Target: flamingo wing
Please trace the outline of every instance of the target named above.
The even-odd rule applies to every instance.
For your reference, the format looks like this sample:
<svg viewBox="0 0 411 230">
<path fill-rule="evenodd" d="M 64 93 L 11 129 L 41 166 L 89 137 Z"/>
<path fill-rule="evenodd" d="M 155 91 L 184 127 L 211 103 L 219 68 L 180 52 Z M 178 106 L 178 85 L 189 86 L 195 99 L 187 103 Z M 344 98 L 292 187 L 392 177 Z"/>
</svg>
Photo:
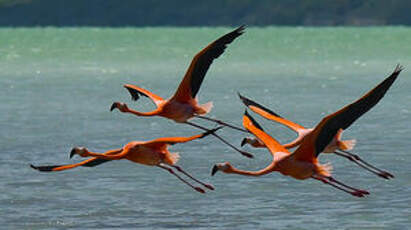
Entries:
<svg viewBox="0 0 411 230">
<path fill-rule="evenodd" d="M 241 26 L 233 31 L 221 37 L 210 44 L 198 53 L 196 54 L 191 63 L 183 79 L 173 97 L 177 101 L 185 102 L 195 97 L 199 90 L 205 76 L 208 70 L 214 59 L 218 58 L 225 50 L 228 44 L 229 44 L 244 32 L 244 26 Z"/>
<path fill-rule="evenodd" d="M 110 160 L 101 159 L 95 158 L 91 158 L 89 159 L 88 159 L 79 163 L 74 164 L 60 165 L 39 166 L 30 165 L 32 168 L 42 172 L 61 171 L 74 168 L 79 166 L 88 167 L 93 167 L 104 163 L 110 161 Z"/>
<path fill-rule="evenodd" d="M 238 94 L 241 100 L 244 104 L 246 106 L 254 112 L 267 119 L 273 121 L 277 122 L 289 128 L 298 133 L 299 133 L 304 130 L 306 130 L 306 128 L 298 124 L 284 118 L 271 110 L 260 104 L 254 101 L 239 94 Z"/>
<path fill-rule="evenodd" d="M 311 133 L 307 135 L 300 146 L 295 152 L 296 158 L 308 160 L 316 158 L 325 148 L 331 141 L 338 132 L 341 129 L 345 130 L 360 117 L 377 104 L 383 97 L 393 83 L 397 78 L 402 69 L 398 64 L 393 73 L 378 85 L 355 102 L 344 107 L 338 111 L 325 117 L 314 129 Z"/>
<path fill-rule="evenodd" d="M 150 98 L 154 103 L 157 107 L 164 101 L 164 99 L 157 95 L 149 91 L 131 84 L 127 84 L 123 86 L 129 91 L 129 92 L 133 100 L 136 101 L 142 96 Z"/>
<path fill-rule="evenodd" d="M 288 153 L 289 151 L 285 148 L 275 139 L 266 133 L 265 133 L 261 127 L 255 120 L 246 110 L 245 113 L 243 117 L 243 126 L 254 135 L 264 143 L 274 157 L 275 152 L 284 152 Z"/>
<path fill-rule="evenodd" d="M 188 137 L 166 137 L 155 139 L 150 141 L 144 142 L 140 145 L 143 145 L 152 148 L 156 148 L 156 147 L 160 148 L 164 146 L 171 145 L 188 142 L 196 139 L 200 139 L 213 133 L 222 128 L 223 128 L 223 126 L 219 126 L 219 127 L 210 130 L 200 134 Z"/>
</svg>

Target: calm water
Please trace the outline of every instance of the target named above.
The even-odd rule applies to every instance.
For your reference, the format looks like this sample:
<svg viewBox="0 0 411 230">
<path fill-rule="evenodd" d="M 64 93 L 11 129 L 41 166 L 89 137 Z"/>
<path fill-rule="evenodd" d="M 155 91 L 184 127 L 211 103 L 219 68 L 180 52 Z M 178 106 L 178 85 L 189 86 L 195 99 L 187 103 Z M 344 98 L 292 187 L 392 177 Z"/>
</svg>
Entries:
<svg viewBox="0 0 411 230">
<path fill-rule="evenodd" d="M 132 107 L 147 111 L 154 107 L 146 98 L 134 103 L 121 85 L 129 82 L 150 89 L 166 98 L 173 93 L 195 53 L 219 36 L 230 30 L 225 28 L 60 29 L 0 29 L 0 182 L 0 229 L 100 229 L 104 228 L 127 229 L 344 229 L 407 229 L 411 221 L 411 157 L 410 148 L 411 82 L 411 28 L 380 28 L 248 28 L 246 33 L 229 46 L 225 53 L 211 67 L 199 93 L 200 102 L 214 101 L 214 107 L 210 115 L 240 125 L 244 108 L 238 99 L 236 91 L 263 103 L 282 115 L 309 127 L 315 125 L 325 114 L 330 113 L 351 102 L 373 87 L 392 71 L 398 62 L 406 68 L 381 103 L 345 131 L 345 138 L 357 138 L 356 151 L 368 161 L 395 174 L 395 180 L 385 181 L 336 156 L 321 155 L 320 162 L 333 162 L 335 177 L 354 186 L 369 190 L 372 195 L 363 199 L 355 198 L 315 181 L 299 181 L 276 174 L 253 178 L 219 173 L 211 178 L 210 171 L 214 163 L 228 161 L 242 169 L 255 170 L 266 166 L 270 160 L 268 151 L 249 149 L 257 157 L 253 160 L 246 159 L 211 137 L 189 143 L 172 146 L 170 151 L 179 152 L 182 157 L 179 164 L 197 177 L 214 185 L 217 189 L 204 195 L 193 191 L 165 171 L 124 161 L 110 162 L 95 168 L 82 168 L 56 173 L 40 173 L 31 169 L 28 164 L 57 164 L 77 162 L 79 158 L 68 160 L 68 153 L 73 146 L 85 146 L 92 150 L 100 152 L 121 146 L 132 140 L 146 140 L 166 136 L 186 136 L 196 134 L 197 130 L 160 118 L 139 118 L 117 112 L 108 112 L 112 101 L 125 101 Z M 292 132 L 278 125 L 257 117 L 267 131 L 284 143 L 295 137 Z M 243 134 L 226 128 L 219 132 L 238 146 Z"/>
</svg>

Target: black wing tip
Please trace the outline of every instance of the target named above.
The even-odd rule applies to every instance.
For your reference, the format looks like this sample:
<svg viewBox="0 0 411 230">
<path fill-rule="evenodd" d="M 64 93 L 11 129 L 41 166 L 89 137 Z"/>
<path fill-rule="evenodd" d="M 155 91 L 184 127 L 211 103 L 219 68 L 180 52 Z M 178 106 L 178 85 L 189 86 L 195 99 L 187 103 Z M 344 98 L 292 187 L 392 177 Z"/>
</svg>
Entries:
<svg viewBox="0 0 411 230">
<path fill-rule="evenodd" d="M 239 95 L 240 101 L 241 99 L 243 103 L 247 105 L 247 100 L 248 102 L 247 98 L 246 98 L 239 93 L 241 92 L 237 92 L 238 97 Z"/>
<path fill-rule="evenodd" d="M 103 159 L 98 159 L 98 158 L 94 160 L 87 163 L 81 166 L 86 167 L 93 167 L 109 161 L 111 160 Z"/>
<path fill-rule="evenodd" d="M 129 92 L 132 98 L 132 100 L 137 101 L 140 97 L 141 96 L 148 97 L 147 95 L 135 89 L 128 86 L 129 85 L 124 85 L 124 86 Z"/>
<path fill-rule="evenodd" d="M 399 74 L 403 69 L 404 71 L 404 67 L 400 64 L 398 63 L 395 68 L 393 74 Z"/>
<path fill-rule="evenodd" d="M 239 26 L 235 31 L 240 34 L 243 34 L 245 32 L 246 26 L 244 23 L 243 25 Z"/>
<path fill-rule="evenodd" d="M 250 99 L 244 96 L 243 96 L 238 92 L 237 91 L 238 95 L 245 106 L 249 107 L 250 106 L 254 106 L 259 108 L 269 113 L 274 116 L 281 118 L 283 118 L 283 117 L 273 111 Z"/>
<path fill-rule="evenodd" d="M 54 168 L 59 167 L 61 166 L 35 166 L 31 164 L 30 163 L 30 167 L 36 170 L 43 172 L 49 172 L 53 171 Z"/>
<path fill-rule="evenodd" d="M 260 106 L 255 102 L 248 98 L 242 95 L 238 92 L 238 95 L 240 99 L 243 103 L 245 106 L 250 107 L 248 106 L 253 106 L 253 105 L 258 107 L 262 107 Z"/>
<path fill-rule="evenodd" d="M 264 130 L 256 120 L 248 113 L 247 109 L 246 108 L 244 115 L 249 118 L 254 126 L 263 131 L 264 131 Z"/>
</svg>

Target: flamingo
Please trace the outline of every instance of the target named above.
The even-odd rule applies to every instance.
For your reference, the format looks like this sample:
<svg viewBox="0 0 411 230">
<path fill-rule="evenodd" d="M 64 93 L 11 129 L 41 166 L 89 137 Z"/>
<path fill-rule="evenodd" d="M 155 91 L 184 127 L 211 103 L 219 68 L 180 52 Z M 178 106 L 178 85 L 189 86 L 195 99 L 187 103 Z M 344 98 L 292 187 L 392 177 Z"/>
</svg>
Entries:
<svg viewBox="0 0 411 230">
<path fill-rule="evenodd" d="M 109 110 L 113 111 L 115 108 L 124 113 L 130 113 L 139 116 L 159 116 L 167 118 L 179 123 L 184 123 L 203 130 L 209 130 L 204 127 L 187 120 L 195 117 L 215 122 L 222 125 L 245 132 L 247 131 L 216 119 L 204 116 L 205 114 L 209 113 L 212 107 L 212 102 L 201 105 L 197 101 L 196 96 L 207 72 L 214 59 L 218 58 L 232 41 L 244 33 L 244 26 L 241 26 L 216 40 L 195 55 L 186 73 L 177 90 L 171 98 L 165 99 L 147 90 L 137 86 L 129 84 L 124 85 L 131 95 L 132 99 L 136 101 L 142 96 L 147 97 L 155 104 L 156 108 L 150 112 L 142 112 L 131 109 L 125 103 L 119 102 L 114 102 Z M 253 155 L 234 146 L 213 132 L 213 135 L 229 146 L 243 155 L 252 159 Z"/>
<path fill-rule="evenodd" d="M 79 163 L 66 165 L 36 166 L 30 165 L 32 168 L 42 172 L 51 172 L 67 170 L 80 166 L 87 167 L 93 167 L 112 160 L 117 160 L 126 159 L 135 163 L 151 166 L 156 166 L 167 171 L 178 178 L 181 181 L 195 190 L 201 193 L 205 193 L 205 189 L 193 185 L 176 173 L 172 168 L 174 168 L 179 172 L 208 189 L 214 190 L 214 186 L 202 182 L 192 176 L 181 168 L 180 166 L 176 165 L 180 157 L 178 153 L 170 153 L 167 146 L 179 143 L 183 143 L 204 137 L 215 132 L 223 126 L 221 126 L 203 133 L 189 137 L 166 137 L 144 142 L 138 141 L 128 142 L 123 148 L 111 150 L 101 154 L 89 151 L 86 147 L 74 147 L 70 153 L 70 158 L 77 154 L 82 157 L 93 157 Z"/>
<path fill-rule="evenodd" d="M 352 150 L 356 143 L 356 139 L 350 140 L 341 140 L 343 129 L 339 129 L 334 137 L 331 142 L 327 145 L 323 151 L 323 153 L 333 153 L 337 155 L 345 158 L 353 162 L 363 168 L 385 179 L 395 178 L 392 174 L 386 171 L 380 169 L 370 164 L 362 159 L 356 154 L 349 152 L 349 150 Z M 265 118 L 279 123 L 284 125 L 297 133 L 298 137 L 294 140 L 289 143 L 283 145 L 286 149 L 290 149 L 300 145 L 304 138 L 306 136 L 314 130 L 314 128 L 306 128 L 298 124 L 284 118 L 279 115 L 271 110 L 254 101 L 239 94 L 239 96 L 243 103 L 250 109 Z M 257 138 L 253 138 L 245 137 L 241 143 L 241 146 L 248 144 L 256 148 L 262 148 L 266 147 L 262 141 Z M 398 75 L 403 69 L 398 65 L 390 76 L 390 77 Z"/>
<path fill-rule="evenodd" d="M 263 131 L 261 127 L 246 111 L 243 117 L 243 126 L 264 143 L 274 158 L 271 163 L 266 167 L 257 171 L 248 171 L 237 169 L 228 162 L 215 164 L 212 170 L 211 176 L 219 171 L 249 176 L 260 176 L 277 171 L 284 175 L 289 176 L 301 180 L 312 178 L 357 197 L 363 197 L 370 194 L 368 191 L 349 186 L 337 180 L 331 176 L 331 172 L 332 168 L 330 164 L 319 164 L 318 157 L 330 143 L 341 129 L 345 130 L 347 128 L 360 117 L 378 103 L 396 79 L 402 68 L 397 66 L 395 73 L 391 75 L 369 92 L 355 102 L 344 107 L 338 111 L 323 118 L 313 131 L 306 135 L 297 149 L 292 153 L 273 138 Z"/>
</svg>

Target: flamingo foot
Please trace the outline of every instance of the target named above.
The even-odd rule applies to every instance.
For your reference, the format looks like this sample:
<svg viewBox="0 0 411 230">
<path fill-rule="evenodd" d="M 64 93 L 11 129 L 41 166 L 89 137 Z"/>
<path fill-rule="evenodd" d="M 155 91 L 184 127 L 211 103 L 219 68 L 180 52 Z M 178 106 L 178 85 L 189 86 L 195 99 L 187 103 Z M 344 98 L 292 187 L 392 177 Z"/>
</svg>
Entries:
<svg viewBox="0 0 411 230">
<path fill-rule="evenodd" d="M 244 151 L 240 151 L 240 153 L 244 156 L 248 157 L 249 158 L 254 158 L 254 156 L 253 155 L 249 153 Z"/>
<path fill-rule="evenodd" d="M 363 194 L 367 195 L 371 194 L 367 191 L 365 190 L 357 190 L 357 192 L 359 192 Z"/>
<path fill-rule="evenodd" d="M 390 179 L 395 177 L 391 174 L 385 171 L 383 171 L 377 174 L 377 175 L 385 179 Z"/>
<path fill-rule="evenodd" d="M 213 186 L 208 184 L 204 184 L 205 187 L 211 190 L 214 190 L 214 187 Z"/>
<path fill-rule="evenodd" d="M 354 191 L 349 193 L 352 195 L 358 197 L 364 197 L 364 193 L 363 193 L 360 191 Z"/>
<path fill-rule="evenodd" d="M 205 193 L 205 192 L 202 188 L 198 187 L 194 187 L 195 190 L 201 193 Z"/>
</svg>

